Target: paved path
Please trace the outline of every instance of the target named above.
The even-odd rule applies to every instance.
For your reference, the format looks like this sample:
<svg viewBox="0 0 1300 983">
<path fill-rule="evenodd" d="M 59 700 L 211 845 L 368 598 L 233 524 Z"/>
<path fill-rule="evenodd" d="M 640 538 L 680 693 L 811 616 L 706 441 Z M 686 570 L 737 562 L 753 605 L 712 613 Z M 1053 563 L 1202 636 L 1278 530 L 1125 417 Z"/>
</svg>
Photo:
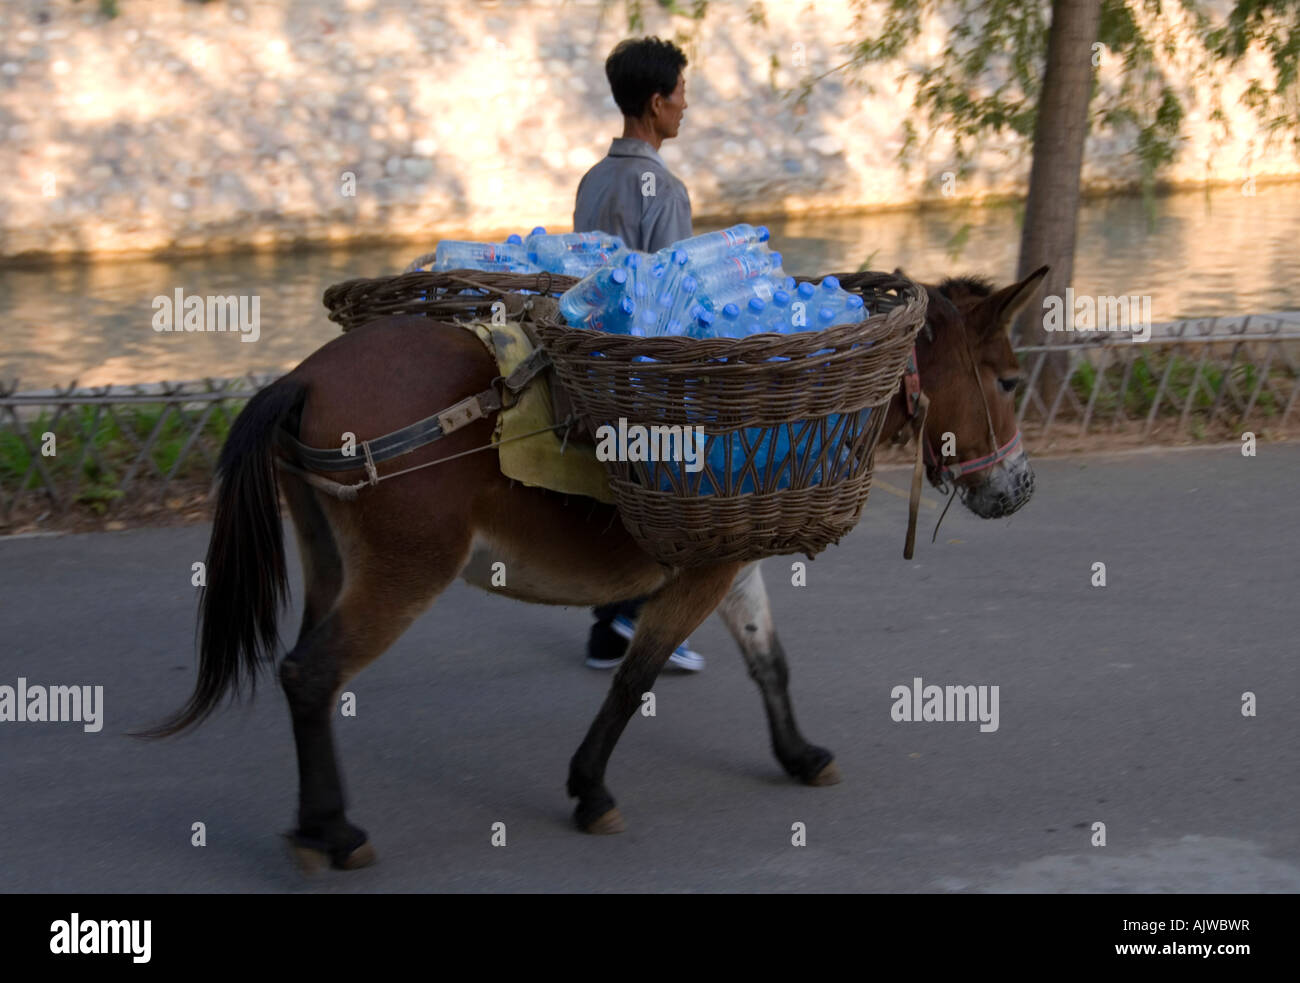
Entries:
<svg viewBox="0 0 1300 983">
<path fill-rule="evenodd" d="M 359 715 L 335 722 L 355 820 L 370 831 L 381 861 L 369 870 L 302 880 L 277 838 L 293 817 L 296 775 L 287 712 L 272 684 L 250 706 L 224 711 L 191 736 L 148 745 L 121 735 L 179 706 L 192 686 L 195 600 L 189 565 L 204 555 L 207 527 L 0 541 L 0 683 L 102 684 L 106 724 L 98 734 L 74 724 L 0 723 L 0 891 L 1300 891 L 1300 736 L 1299 445 L 1263 446 L 1254 460 L 1227 449 L 1039 462 L 1036 500 L 1012 519 L 982 522 L 954 505 L 934 546 L 927 541 L 937 511 L 925 509 L 917 562 L 901 560 L 906 503 L 878 486 L 859 529 L 808 567 L 808 587 L 790 586 L 790 558 L 763 564 L 791 664 L 796 706 L 808 737 L 836 750 L 846 781 L 830 789 L 789 783 L 770 756 L 759 698 L 719 620 L 711 618 L 692 639 L 710 660 L 703 674 L 659 681 L 656 718 L 635 717 L 611 762 L 609 780 L 630 827 L 621 837 L 587 837 L 572 830 L 563 783 L 568 762 L 610 679 L 580 665 L 588 618 L 582 610 L 525 606 L 457 585 L 354 685 Z M 927 683 L 999 685 L 999 729 L 983 734 L 975 723 L 893 722 L 891 688 L 921 676 Z M 1108 587 L 1089 586 L 1093 562 L 1106 563 Z M 206 823 L 207 847 L 190 846 L 192 822 Z M 1258 716 L 1241 715 L 1242 692 L 1257 694 Z M 489 844 L 494 822 L 506 823 L 507 847 Z M 1106 846 L 1091 846 L 1093 822 L 1106 823 Z M 791 846 L 793 823 L 806 824 L 807 846 Z M 901 488 L 907 475 L 894 471 L 881 478 Z"/>
</svg>

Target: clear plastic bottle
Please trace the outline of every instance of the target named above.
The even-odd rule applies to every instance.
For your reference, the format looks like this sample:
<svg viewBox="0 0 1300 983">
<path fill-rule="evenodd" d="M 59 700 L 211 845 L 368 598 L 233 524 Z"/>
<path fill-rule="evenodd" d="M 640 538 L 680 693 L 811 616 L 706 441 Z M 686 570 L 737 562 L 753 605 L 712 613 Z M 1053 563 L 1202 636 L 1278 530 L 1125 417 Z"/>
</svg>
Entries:
<svg viewBox="0 0 1300 983">
<path fill-rule="evenodd" d="M 616 252 L 601 251 L 570 252 L 562 254 L 558 264 L 539 264 L 546 270 L 571 276 L 584 277 L 605 266 L 615 265 L 619 260 L 620 254 Z"/>
<path fill-rule="evenodd" d="M 443 240 L 436 247 L 433 270 L 468 269 L 498 269 L 501 265 L 518 266 L 526 270 L 531 268 L 523 248 L 512 244 Z"/>
<path fill-rule="evenodd" d="M 742 336 L 748 336 L 754 334 L 762 333 L 767 330 L 765 323 L 767 319 L 766 312 L 767 305 L 759 297 L 753 297 L 749 301 L 741 321 Z"/>
<path fill-rule="evenodd" d="M 569 253 L 614 253 L 623 251 L 625 247 L 619 238 L 602 232 L 554 234 L 536 233 L 529 236 L 525 242 L 526 258 L 548 270 L 560 272 Z"/>
<path fill-rule="evenodd" d="M 770 236 L 769 230 L 764 226 L 753 227 L 747 224 L 739 224 L 728 229 L 695 236 L 678 242 L 674 247 L 685 253 L 692 264 L 706 264 L 725 257 L 751 244 L 759 244 L 767 242 Z"/>
<path fill-rule="evenodd" d="M 720 296 L 745 285 L 749 281 L 780 269 L 781 257 L 779 253 L 757 249 L 748 249 L 701 267 L 693 272 L 702 294 L 707 297 Z"/>
<path fill-rule="evenodd" d="M 697 282 L 691 274 L 685 273 L 676 284 L 676 289 L 668 294 L 669 302 L 667 306 L 666 321 L 676 321 L 681 322 L 689 319 L 691 309 L 697 306 Z"/>
<path fill-rule="evenodd" d="M 841 324 L 861 323 L 866 317 L 865 303 L 860 295 L 853 293 L 849 293 L 846 298 L 841 318 L 836 321 Z"/>
<path fill-rule="evenodd" d="M 599 312 L 613 309 L 623 297 L 628 275 L 625 267 L 606 267 L 585 278 L 561 296 L 559 305 L 561 313 L 571 326 L 582 327 Z"/>
<path fill-rule="evenodd" d="M 767 326 L 765 330 L 777 333 L 789 333 L 793 330 L 791 310 L 792 297 L 783 287 L 774 291 L 772 301 L 769 308 Z"/>
<path fill-rule="evenodd" d="M 636 307 L 632 299 L 625 296 L 612 306 L 594 311 L 581 326 L 588 329 L 620 334 L 632 334 L 635 321 Z"/>
<path fill-rule="evenodd" d="M 733 303 L 728 303 L 721 308 L 714 322 L 715 336 L 735 338 L 742 337 L 740 322 L 741 313 L 739 306 Z"/>
<path fill-rule="evenodd" d="M 694 309 L 695 315 L 688 332 L 689 336 L 696 339 L 716 337 L 715 323 L 716 319 L 715 314 L 702 307 L 698 306 Z"/>
</svg>

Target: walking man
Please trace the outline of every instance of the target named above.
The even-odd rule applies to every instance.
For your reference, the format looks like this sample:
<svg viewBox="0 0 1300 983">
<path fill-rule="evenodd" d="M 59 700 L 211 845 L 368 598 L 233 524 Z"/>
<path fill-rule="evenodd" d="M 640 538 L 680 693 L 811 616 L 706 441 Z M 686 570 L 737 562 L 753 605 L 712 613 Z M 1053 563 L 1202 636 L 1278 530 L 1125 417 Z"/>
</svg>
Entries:
<svg viewBox="0 0 1300 983">
<path fill-rule="evenodd" d="M 685 108 L 685 54 L 674 44 L 654 37 L 621 41 L 606 60 L 605 69 L 615 102 L 624 116 L 623 135 L 613 140 L 607 156 L 584 174 L 577 191 L 573 223 L 575 232 L 600 231 L 618 235 L 630 249 L 652 253 L 692 235 L 690 199 L 684 184 L 671 173 L 657 151 L 665 139 L 676 138 Z M 586 665 L 597 669 L 613 668 L 622 661 L 644 598 L 594 608 L 595 621 L 589 639 Z M 667 665 L 686 671 L 700 671 L 705 659 L 688 647 L 689 638 L 671 656 Z"/>
</svg>

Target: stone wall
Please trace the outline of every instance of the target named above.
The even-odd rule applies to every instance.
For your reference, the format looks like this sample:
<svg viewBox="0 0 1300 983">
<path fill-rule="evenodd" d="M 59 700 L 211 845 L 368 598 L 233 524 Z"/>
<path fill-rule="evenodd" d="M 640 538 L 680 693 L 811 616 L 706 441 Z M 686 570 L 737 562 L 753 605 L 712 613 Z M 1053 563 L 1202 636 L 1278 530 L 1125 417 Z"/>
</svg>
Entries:
<svg viewBox="0 0 1300 983">
<path fill-rule="evenodd" d="M 309 0 L 185 2 L 181 0 L 119 0 L 120 15 L 107 19 L 92 1 L 0 0 L 0 218 L 0 257 L 47 254 L 214 250 L 342 240 L 420 240 L 569 226 L 575 185 L 622 127 L 602 70 L 604 57 L 628 29 L 622 0 Z M 714 0 L 700 26 L 644 0 L 646 34 L 692 30 L 686 113 L 680 136 L 664 145 L 664 157 L 689 187 L 697 219 L 901 206 L 944 196 L 941 175 L 953 167 L 941 135 L 929 142 L 921 164 L 905 172 L 896 162 L 912 90 L 895 82 L 898 66 L 877 69 L 872 92 L 836 76 L 822 82 L 802 113 L 777 91 L 842 62 L 841 43 L 852 34 L 850 0 L 767 0 L 759 23 L 749 0 Z M 1190 139 L 1165 177 L 1174 184 L 1300 177 L 1300 162 L 1286 149 L 1265 151 L 1253 115 L 1239 108 L 1227 139 L 1207 121 L 1207 87 L 1222 84 L 1227 107 L 1233 107 L 1243 79 L 1198 80 L 1200 98 L 1189 119 Z M 945 189 L 956 200 L 1023 193 L 1028 164 L 1020 146 L 992 141 L 982 147 L 974 172 Z M 1084 179 L 1090 191 L 1132 186 L 1139 176 L 1130 135 L 1100 132 L 1091 139 Z M 939 51 L 939 33 L 932 28 L 907 57 L 920 65 Z"/>
</svg>

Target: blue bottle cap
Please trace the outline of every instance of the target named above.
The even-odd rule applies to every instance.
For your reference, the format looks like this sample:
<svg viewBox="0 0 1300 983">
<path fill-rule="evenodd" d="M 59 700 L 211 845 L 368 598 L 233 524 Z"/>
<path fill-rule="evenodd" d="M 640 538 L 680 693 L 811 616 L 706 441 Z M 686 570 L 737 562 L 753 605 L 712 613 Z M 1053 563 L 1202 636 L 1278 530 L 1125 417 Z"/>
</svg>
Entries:
<svg viewBox="0 0 1300 983">
<path fill-rule="evenodd" d="M 756 231 L 757 233 L 758 241 L 765 242 L 770 239 L 770 230 L 765 226 L 759 226 Z"/>
<path fill-rule="evenodd" d="M 749 311 L 755 314 L 760 314 L 766 307 L 765 303 L 758 297 L 754 297 L 749 300 L 747 307 Z"/>
<path fill-rule="evenodd" d="M 547 234 L 545 227 L 539 226 L 534 227 L 530 235 L 543 235 Z"/>
<path fill-rule="evenodd" d="M 632 315 L 635 310 L 635 305 L 632 299 L 625 296 L 620 302 L 620 310 L 626 315 Z"/>
<path fill-rule="evenodd" d="M 833 276 L 828 276 L 823 279 L 821 285 L 822 287 L 829 290 L 835 290 L 840 288 L 840 284 L 837 278 Z"/>
<path fill-rule="evenodd" d="M 528 251 L 527 257 L 530 262 L 535 264 L 539 264 L 539 257 L 537 251 Z"/>
<path fill-rule="evenodd" d="M 856 310 L 864 307 L 864 302 L 862 297 L 857 294 L 850 294 L 846 303 L 848 308 L 851 310 Z"/>
<path fill-rule="evenodd" d="M 696 279 L 692 276 L 688 274 L 683 277 L 681 284 L 681 289 L 687 294 L 694 294 L 698 285 Z"/>
<path fill-rule="evenodd" d="M 773 304 L 783 307 L 790 305 L 791 300 L 791 296 L 783 289 L 777 289 L 773 295 Z"/>
<path fill-rule="evenodd" d="M 715 317 L 712 313 L 705 309 L 698 307 L 694 309 L 694 316 L 702 325 L 709 326 L 713 324 Z"/>
<path fill-rule="evenodd" d="M 770 258 L 771 264 L 771 269 L 777 269 L 781 268 L 783 259 L 781 253 L 773 251 Z"/>
<path fill-rule="evenodd" d="M 688 261 L 688 255 L 684 250 L 678 249 L 674 249 L 671 255 L 671 260 L 678 265 L 685 265 Z"/>
<path fill-rule="evenodd" d="M 782 281 L 782 288 L 787 291 L 793 291 L 797 289 L 795 278 L 792 276 L 786 276 Z"/>
<path fill-rule="evenodd" d="M 805 281 L 798 284 L 797 291 L 800 297 L 806 300 L 810 298 L 814 295 L 816 289 L 811 282 Z"/>
<path fill-rule="evenodd" d="M 628 276 L 626 269 L 619 267 L 615 267 L 611 272 L 610 276 L 612 281 L 621 285 L 626 283 Z"/>
<path fill-rule="evenodd" d="M 504 241 L 508 244 L 517 245 L 521 245 L 523 241 L 521 237 L 517 234 L 512 234 Z"/>
<path fill-rule="evenodd" d="M 728 303 L 723 307 L 722 312 L 724 316 L 730 319 L 738 318 L 740 314 L 740 309 L 735 303 Z"/>
<path fill-rule="evenodd" d="M 834 319 L 835 313 L 831 307 L 826 306 L 819 309 L 818 314 L 818 319 L 824 322 L 828 322 Z"/>
</svg>

